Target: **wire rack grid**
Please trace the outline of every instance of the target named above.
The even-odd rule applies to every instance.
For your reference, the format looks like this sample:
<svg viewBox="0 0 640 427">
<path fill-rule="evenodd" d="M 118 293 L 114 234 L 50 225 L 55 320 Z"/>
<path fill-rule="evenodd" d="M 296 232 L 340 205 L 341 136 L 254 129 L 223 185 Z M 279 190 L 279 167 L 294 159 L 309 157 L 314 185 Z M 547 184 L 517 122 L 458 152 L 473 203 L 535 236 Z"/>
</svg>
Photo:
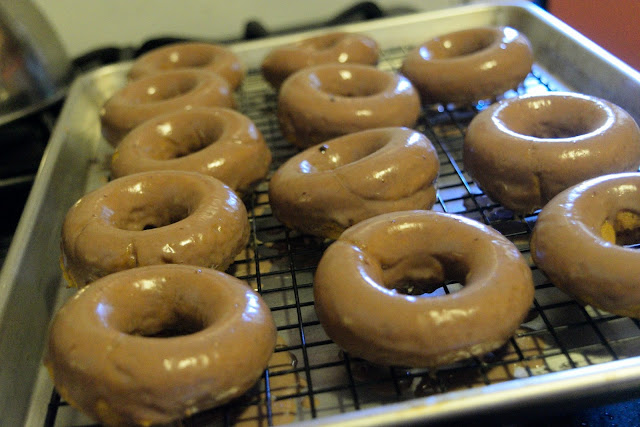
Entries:
<svg viewBox="0 0 640 427">
<path fill-rule="evenodd" d="M 463 215 L 494 227 L 513 242 L 527 259 L 532 270 L 536 289 L 534 304 L 525 322 L 505 346 L 480 358 L 474 358 L 433 370 L 375 366 L 344 353 L 325 334 L 314 312 L 313 291 L 313 274 L 323 252 L 330 242 L 295 232 L 286 228 L 272 215 L 268 198 L 268 177 L 246 200 L 252 231 L 251 244 L 237 259 L 229 271 L 258 290 L 272 310 L 279 334 L 276 352 L 261 381 L 243 397 L 221 408 L 203 412 L 181 421 L 184 426 L 219 425 L 280 425 L 462 389 L 480 386 L 626 358 L 640 354 L 640 325 L 638 321 L 613 315 L 580 305 L 554 287 L 532 262 L 529 251 L 529 238 L 537 216 L 517 217 L 488 198 L 465 172 L 462 160 L 462 147 L 466 127 L 476 114 L 489 104 L 481 103 L 462 108 L 440 105 L 425 106 L 416 128 L 430 138 L 437 150 L 440 161 L 437 202 L 434 210 Z M 258 70 L 252 70 L 238 93 L 238 109 L 252 119 L 267 140 L 273 155 L 272 173 L 298 150 L 282 138 L 276 116 L 277 94 L 262 78 Z M 504 97 L 562 89 L 539 65 L 534 65 L 531 73 L 516 91 L 509 91 Z M 383 50 L 379 67 L 386 70 L 397 70 L 410 47 L 405 46 Z M 54 391 L 49 405 L 45 426 L 56 426 L 56 415 L 61 411 L 73 411 Z M 445 284 L 438 292 L 453 292 L 459 284 Z"/>
</svg>

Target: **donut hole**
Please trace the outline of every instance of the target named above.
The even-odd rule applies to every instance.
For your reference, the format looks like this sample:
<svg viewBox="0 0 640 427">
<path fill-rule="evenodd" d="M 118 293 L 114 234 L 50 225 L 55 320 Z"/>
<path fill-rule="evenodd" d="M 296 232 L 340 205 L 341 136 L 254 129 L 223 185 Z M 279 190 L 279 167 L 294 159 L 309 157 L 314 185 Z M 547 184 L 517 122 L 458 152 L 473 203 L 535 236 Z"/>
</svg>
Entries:
<svg viewBox="0 0 640 427">
<path fill-rule="evenodd" d="M 329 50 L 333 48 L 340 43 L 344 36 L 339 34 L 333 35 L 323 36 L 312 39 L 308 41 L 308 45 L 312 48 L 316 50 Z"/>
<path fill-rule="evenodd" d="M 619 210 L 612 220 L 608 219 L 604 222 L 601 228 L 601 236 L 606 240 L 610 242 L 622 246 L 635 247 L 640 247 L 640 213 L 629 210 Z"/>
<path fill-rule="evenodd" d="M 482 30 L 464 31 L 451 34 L 447 37 L 434 39 L 426 43 L 421 50 L 421 55 L 427 59 L 447 59 L 459 57 L 463 57 L 477 53 L 486 49 L 496 42 L 496 33 L 488 29 Z"/>
<path fill-rule="evenodd" d="M 146 324 L 142 322 L 132 325 L 132 329 L 126 332 L 127 334 L 152 338 L 166 338 L 189 335 L 199 332 L 205 329 L 206 325 L 203 319 L 191 313 L 182 313 L 177 311 L 172 313 L 160 323 L 154 324 Z"/>
<path fill-rule="evenodd" d="M 152 338 L 166 338 L 190 335 L 202 331 L 224 316 L 227 310 L 221 305 L 220 310 L 210 310 L 206 314 L 199 305 L 198 301 L 202 296 L 197 291 L 192 295 L 182 295 L 163 288 L 148 291 L 144 286 L 156 286 L 154 281 L 143 281 L 133 286 L 141 285 L 136 288 L 128 290 L 132 300 L 121 302 L 116 306 L 111 307 L 111 315 L 110 324 L 117 330 L 128 335 Z M 138 304 L 142 300 L 145 304 Z"/>
<path fill-rule="evenodd" d="M 155 92 L 156 93 L 150 94 L 157 97 L 153 100 L 165 100 L 175 98 L 186 94 L 192 91 L 196 87 L 198 83 L 198 79 L 194 77 L 187 76 L 184 78 L 176 80 L 174 84 L 168 85 L 160 85 L 156 87 Z"/>
<path fill-rule="evenodd" d="M 301 172 L 306 173 L 329 171 L 360 160 L 376 152 L 385 146 L 392 138 L 388 135 L 379 135 L 375 137 L 369 137 L 365 139 L 348 141 L 342 140 L 340 144 L 323 144 L 318 147 L 317 151 L 310 156 L 308 161 L 304 161 L 299 164 Z"/>
<path fill-rule="evenodd" d="M 542 139 L 566 139 L 579 137 L 596 131 L 603 126 L 609 117 L 606 110 L 597 104 L 580 98 L 572 99 L 559 98 L 538 99 L 534 98 L 530 99 L 525 98 L 502 110 L 498 115 L 502 125 L 513 132 L 530 137 Z"/>
<path fill-rule="evenodd" d="M 390 289 L 400 294 L 414 296 L 437 297 L 456 292 L 464 286 L 456 281 L 446 281 L 442 282 L 438 280 L 431 281 L 429 280 L 424 281 L 413 278 L 407 278 L 398 283 L 394 284 Z"/>
<path fill-rule="evenodd" d="M 199 202 L 199 197 L 192 192 L 178 189 L 165 188 L 166 194 L 146 195 L 134 194 L 119 200 L 119 208 L 113 211 L 110 220 L 111 224 L 118 229 L 129 231 L 137 231 L 150 230 L 174 224 L 190 216 Z M 180 190 L 184 194 L 179 194 Z"/>
<path fill-rule="evenodd" d="M 194 334 L 225 321 L 233 313 L 234 305 L 229 293 L 224 287 L 212 286 L 206 278 L 202 279 L 197 269 L 187 274 L 167 275 L 163 273 L 139 275 L 132 282 L 124 279 L 107 288 L 101 295 L 95 310 L 102 323 L 110 328 L 127 335 L 154 338 L 167 338 Z"/>
<path fill-rule="evenodd" d="M 215 60 L 215 54 L 200 51 L 198 52 L 191 52 L 179 54 L 175 52 L 170 53 L 166 63 L 172 67 L 178 68 L 182 67 L 201 68 L 208 66 Z"/>
<path fill-rule="evenodd" d="M 469 270 L 468 266 L 459 260 L 446 256 L 437 256 L 426 254 L 416 254 L 401 259 L 392 266 L 383 266 L 384 286 L 388 289 L 404 295 L 427 297 L 438 297 L 456 292 L 463 288 L 465 279 Z"/>
<path fill-rule="evenodd" d="M 337 69 L 332 68 L 326 72 L 310 73 L 310 82 L 312 86 L 332 97 L 357 98 L 374 96 L 383 92 L 389 84 L 389 78 L 384 74 L 379 73 L 378 70 L 363 70 Z"/>
<path fill-rule="evenodd" d="M 116 227 L 125 230 L 131 231 L 150 230 L 174 224 L 186 218 L 190 215 L 191 209 L 187 204 L 172 204 L 168 203 L 160 206 L 156 206 L 142 207 L 129 211 L 129 215 L 120 222 L 116 223 Z"/>
<path fill-rule="evenodd" d="M 188 126 L 173 127 L 171 137 L 163 137 L 150 144 L 146 154 L 150 158 L 158 160 L 166 160 L 180 158 L 197 152 L 204 149 L 220 140 L 224 130 L 223 124 L 216 120 L 211 120 L 211 118 L 199 120 L 196 116 Z M 158 134 L 166 133 L 164 129 L 168 126 L 171 127 L 170 123 L 157 125 Z"/>
<path fill-rule="evenodd" d="M 173 73 L 168 73 L 154 76 L 131 83 L 123 90 L 123 95 L 129 102 L 141 104 L 165 101 L 182 96 L 192 91 L 197 87 L 199 80 L 196 76 L 185 74 L 177 75 Z"/>
</svg>

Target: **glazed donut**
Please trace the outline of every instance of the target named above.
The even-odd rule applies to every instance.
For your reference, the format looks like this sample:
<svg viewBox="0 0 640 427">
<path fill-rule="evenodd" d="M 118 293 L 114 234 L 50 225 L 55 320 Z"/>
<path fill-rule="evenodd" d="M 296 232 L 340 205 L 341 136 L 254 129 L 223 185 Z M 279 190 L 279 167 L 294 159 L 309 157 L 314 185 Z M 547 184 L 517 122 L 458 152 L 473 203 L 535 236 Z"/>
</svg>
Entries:
<svg viewBox="0 0 640 427">
<path fill-rule="evenodd" d="M 621 108 L 604 100 L 579 94 L 558 92 L 538 95 L 531 95 L 508 99 L 493 105 L 476 116 L 470 123 L 464 141 L 464 151 L 463 156 L 465 169 L 490 198 L 517 213 L 527 214 L 545 205 L 550 199 L 561 191 L 584 180 L 609 173 L 637 170 L 640 163 L 640 130 L 631 116 Z"/>
<path fill-rule="evenodd" d="M 492 99 L 519 85 L 530 71 L 533 63 L 533 55 L 530 43 L 526 37 L 511 27 L 483 27 L 454 32 L 434 38 L 411 50 L 407 55 L 401 67 L 401 72 L 415 85 L 421 96 L 423 103 L 443 103 L 468 104 L 487 99 Z"/>
<path fill-rule="evenodd" d="M 533 301 L 534 289 L 531 271 L 523 257 L 512 243 L 498 232 L 478 222 L 459 216 L 431 211 L 405 211 L 381 215 L 364 221 L 348 229 L 323 253 L 314 278 L 314 302 L 319 321 L 330 338 L 351 356 L 362 358 L 376 364 L 415 367 L 433 367 L 484 354 L 501 346 L 510 338 L 526 316 Z M 459 291 L 441 296 L 419 296 L 424 292 L 432 292 L 442 285 L 447 280 L 455 280 L 464 286 Z"/>
<path fill-rule="evenodd" d="M 225 107 L 234 107 L 234 101 L 228 84 L 222 77 L 207 71 L 195 69 L 184 69 L 161 72 L 148 76 L 129 83 L 108 99 L 101 110 L 100 115 L 102 134 L 109 143 L 114 146 L 132 129 L 143 122 L 158 115 L 182 109 L 188 109 L 199 106 L 208 107 L 216 106 Z"/>
<path fill-rule="evenodd" d="M 111 168 L 112 177 L 116 178 L 138 172 L 157 170 L 182 170 L 198 172 L 213 176 L 238 192 L 244 192 L 255 182 L 265 177 L 271 163 L 271 153 L 260 132 L 249 118 L 231 109 L 213 108 L 197 108 L 169 113 L 144 122 L 124 137 L 116 149 L 112 157 Z"/>
<path fill-rule="evenodd" d="M 244 79 L 245 69 L 238 56 L 229 49 L 216 44 L 197 42 L 179 42 L 154 49 L 144 54 L 134 61 L 128 75 L 129 79 L 133 80 L 162 71 L 189 68 L 196 68 L 213 72 L 224 78 L 229 84 L 231 90 L 235 90 Z"/>
<path fill-rule="evenodd" d="M 409 81 L 400 75 L 380 70 L 372 66 L 353 64 L 326 64 L 303 69 L 288 78 L 282 86 L 278 98 L 277 114 L 281 129 L 285 138 L 298 147 L 305 148 L 336 137 L 366 129 L 397 126 L 412 127 L 416 122 L 420 112 L 420 103 L 419 96 Z"/>
<path fill-rule="evenodd" d="M 329 63 L 356 63 L 368 65 L 373 65 L 377 64 L 379 53 L 377 42 L 371 38 L 362 34 L 339 32 L 332 32 L 327 34 L 308 38 L 293 44 L 274 49 L 264 59 L 261 66 L 263 76 L 275 89 L 279 88 L 284 80 L 290 75 L 301 69 L 311 66 Z"/>
<path fill-rule="evenodd" d="M 193 172 L 171 171 L 155 171 L 131 175 L 114 180 L 102 187 L 87 194 L 72 206 L 65 218 L 62 229 L 62 249 L 61 262 L 63 271 L 70 285 L 81 287 L 107 274 L 140 266 L 171 263 L 196 265 L 224 270 L 231 264 L 235 257 L 247 244 L 249 235 L 249 225 L 245 206 L 234 192 L 215 178 Z"/>
<path fill-rule="evenodd" d="M 554 285 L 579 301 L 618 315 L 640 318 L 640 288 L 637 281 L 640 276 L 640 251 L 622 246 L 640 242 L 640 172 L 605 175 L 585 181 L 561 192 L 548 203 L 539 214 L 531 240 L 531 252 L 534 262 L 550 279 Z"/>
<path fill-rule="evenodd" d="M 221 405 L 247 391 L 261 376 L 275 348 L 276 331 L 271 312 L 260 296 L 242 281 L 219 271 L 184 265 L 168 265 L 137 268 L 107 276 L 82 289 L 57 312 L 50 329 L 44 362 L 60 395 L 72 405 L 101 423 L 115 425 L 168 423 L 202 410 Z"/>
<path fill-rule="evenodd" d="M 307 149 L 291 158 L 277 170 L 270 181 L 269 198 L 273 215 L 288 227 L 313 235 L 335 239 L 348 227 L 370 217 L 392 211 L 415 209 L 430 209 L 436 199 L 435 183 L 439 169 L 439 163 L 436 151 L 429 139 L 420 133 L 406 128 L 383 128 L 358 132 L 334 139 Z"/>
</svg>

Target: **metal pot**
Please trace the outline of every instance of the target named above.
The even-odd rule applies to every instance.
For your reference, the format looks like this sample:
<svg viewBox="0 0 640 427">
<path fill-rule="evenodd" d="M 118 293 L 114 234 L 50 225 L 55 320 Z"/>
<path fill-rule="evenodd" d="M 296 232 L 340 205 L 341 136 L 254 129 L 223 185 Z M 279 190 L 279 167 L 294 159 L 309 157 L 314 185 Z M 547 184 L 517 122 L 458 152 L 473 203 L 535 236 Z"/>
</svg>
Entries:
<svg viewBox="0 0 640 427">
<path fill-rule="evenodd" d="M 61 99 L 64 95 L 73 75 L 72 66 L 61 43 L 52 27 L 37 7 L 29 0 L 0 0 L 0 125 L 37 111 Z"/>
</svg>

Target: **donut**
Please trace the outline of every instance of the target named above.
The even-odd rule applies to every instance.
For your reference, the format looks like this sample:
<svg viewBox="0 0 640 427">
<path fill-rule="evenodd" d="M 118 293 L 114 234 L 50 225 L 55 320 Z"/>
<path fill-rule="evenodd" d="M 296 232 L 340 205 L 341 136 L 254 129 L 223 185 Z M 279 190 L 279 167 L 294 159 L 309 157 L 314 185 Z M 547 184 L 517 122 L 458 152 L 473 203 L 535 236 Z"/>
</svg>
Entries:
<svg viewBox="0 0 640 427">
<path fill-rule="evenodd" d="M 225 79 L 232 90 L 236 89 L 244 79 L 245 71 L 244 67 L 238 56 L 229 49 L 217 44 L 198 42 L 178 42 L 154 49 L 142 55 L 134 61 L 128 75 L 129 79 L 133 80 L 162 71 L 189 68 L 196 68 L 216 73 Z"/>
<path fill-rule="evenodd" d="M 252 184 L 266 176 L 271 162 L 271 153 L 261 133 L 249 118 L 233 110 L 213 107 L 207 108 L 202 107 L 189 110 L 181 110 L 151 119 L 138 126 L 123 138 L 112 156 L 111 173 L 114 178 L 140 172 L 167 169 L 199 172 L 215 177 L 233 189 L 242 193 L 249 189 Z"/>
<path fill-rule="evenodd" d="M 363 131 L 336 138 L 309 148 L 289 159 L 272 176 L 269 187 L 269 199 L 273 215 L 286 226 L 308 234 L 335 239 L 348 227 L 370 217 L 392 211 L 431 208 L 436 199 L 435 183 L 439 170 L 439 163 L 436 151 L 427 137 L 420 133 L 406 128 L 382 128 Z"/>
<path fill-rule="evenodd" d="M 63 222 L 61 244 L 62 249 L 61 262 L 63 271 L 70 285 L 80 287 L 108 274 L 140 266 L 171 263 L 196 265 L 223 270 L 231 264 L 237 254 L 247 245 L 249 234 L 249 225 L 245 206 L 232 190 L 215 178 L 194 172 L 172 171 L 154 171 L 130 175 L 111 181 L 102 187 L 87 194 L 74 204 L 67 213 Z"/>
<path fill-rule="evenodd" d="M 587 180 L 563 191 L 546 204 L 538 216 L 531 239 L 531 252 L 534 262 L 549 278 L 554 285 L 583 304 L 592 306 L 618 315 L 640 318 L 640 288 L 638 280 L 640 276 L 640 251 L 624 246 L 640 243 L 640 173 L 630 172 L 600 176 Z"/>
<path fill-rule="evenodd" d="M 376 364 L 412 367 L 433 367 L 484 354 L 501 346 L 510 338 L 526 316 L 533 302 L 534 289 L 531 270 L 514 244 L 492 228 L 462 216 L 422 210 L 387 213 L 368 219 L 346 230 L 323 254 L 314 277 L 314 302 L 319 321 L 329 337 L 352 357 L 358 357 Z M 450 279 L 463 285 L 459 291 L 442 295 L 423 295 L 435 290 Z"/>
<path fill-rule="evenodd" d="M 145 121 L 158 115 L 182 109 L 188 109 L 199 106 L 206 107 L 218 106 L 223 107 L 234 107 L 234 101 L 228 83 L 221 77 L 214 73 L 196 69 L 183 69 L 160 72 L 131 82 L 119 90 L 106 101 L 100 112 L 100 117 L 102 134 L 111 145 L 116 146 L 125 134 L 138 125 Z"/>
<path fill-rule="evenodd" d="M 284 138 L 300 148 L 306 148 L 327 140 L 350 133 L 372 128 L 402 126 L 411 127 L 415 124 L 420 113 L 420 99 L 412 84 L 404 77 L 395 73 L 380 70 L 372 66 L 356 64 L 324 64 L 300 70 L 287 79 L 280 89 L 277 106 L 277 115 Z"/>
<path fill-rule="evenodd" d="M 274 49 L 265 57 L 261 65 L 261 70 L 264 77 L 275 89 L 279 88 L 285 79 L 292 74 L 301 69 L 311 66 L 329 63 L 356 63 L 368 65 L 377 65 L 379 54 L 378 44 L 374 39 L 362 34 L 342 32 L 332 32 L 330 33 L 304 39 L 295 43 Z"/>
<path fill-rule="evenodd" d="M 479 27 L 450 33 L 431 39 L 411 50 L 404 60 L 400 71 L 415 85 L 424 104 L 439 103 L 469 104 L 482 100 L 493 99 L 518 86 L 530 72 L 533 62 L 532 48 L 526 36 L 511 27 Z"/>
<path fill-rule="evenodd" d="M 261 376 L 275 348 L 276 331 L 271 312 L 260 296 L 242 281 L 222 272 L 194 266 L 179 265 L 141 267 L 109 275 L 82 289 L 56 313 L 49 331 L 44 362 L 60 395 L 73 406 L 104 425 L 120 425 L 168 423 L 202 410 L 221 405 L 246 392 Z"/>
<path fill-rule="evenodd" d="M 640 130 L 631 116 L 621 108 L 605 100 L 580 94 L 564 92 L 554 92 L 540 95 L 528 95 L 508 99 L 493 105 L 476 116 L 469 125 L 464 141 L 463 158 L 464 168 L 488 196 L 514 212 L 526 214 L 544 206 L 551 198 L 566 188 L 590 178 L 610 173 L 638 170 L 640 163 Z"/>
</svg>

